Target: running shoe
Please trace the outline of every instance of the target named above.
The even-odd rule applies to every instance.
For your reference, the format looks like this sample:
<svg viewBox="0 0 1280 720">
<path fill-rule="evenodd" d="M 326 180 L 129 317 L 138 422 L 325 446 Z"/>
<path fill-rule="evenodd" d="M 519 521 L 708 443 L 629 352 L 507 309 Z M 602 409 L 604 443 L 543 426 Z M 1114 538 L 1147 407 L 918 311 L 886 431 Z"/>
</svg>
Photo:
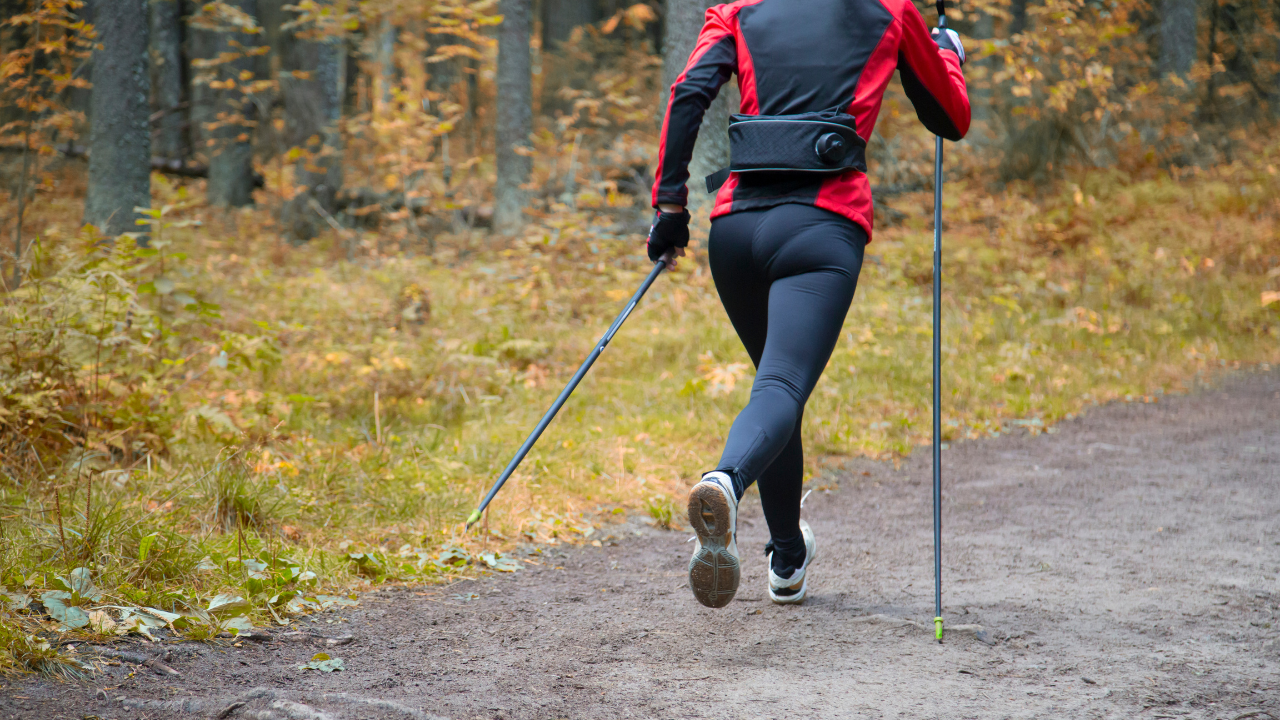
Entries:
<svg viewBox="0 0 1280 720">
<path fill-rule="evenodd" d="M 705 474 L 701 481 L 691 490 L 688 501 L 688 519 L 698 541 L 689 564 L 689 582 L 695 598 L 706 607 L 719 608 L 728 604 L 735 595 L 740 579 L 740 563 L 736 539 L 737 496 L 730 477 L 722 472 L 717 471 Z"/>
<path fill-rule="evenodd" d="M 816 556 L 816 546 L 813 533 L 807 522 L 802 519 L 799 523 L 805 546 L 805 557 L 801 566 L 793 570 L 788 577 L 784 578 L 776 574 L 772 565 L 772 552 L 768 552 L 769 572 L 769 597 L 776 604 L 795 604 L 803 602 L 807 593 L 807 569 Z"/>
</svg>

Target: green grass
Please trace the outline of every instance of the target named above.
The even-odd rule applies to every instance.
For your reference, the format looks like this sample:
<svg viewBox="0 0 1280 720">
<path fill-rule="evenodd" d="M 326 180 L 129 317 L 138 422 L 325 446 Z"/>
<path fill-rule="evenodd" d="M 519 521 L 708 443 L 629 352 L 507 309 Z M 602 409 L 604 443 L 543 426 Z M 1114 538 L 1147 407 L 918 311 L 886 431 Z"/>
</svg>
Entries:
<svg viewBox="0 0 1280 720">
<path fill-rule="evenodd" d="M 508 553 L 519 543 L 589 542 L 593 529 L 630 509 L 677 527 L 684 493 L 700 472 L 714 467 L 724 433 L 750 392 L 751 368 L 720 307 L 699 244 L 676 272 L 661 278 L 493 505 L 480 530 L 464 538 L 460 524 L 648 270 L 637 237 L 612 235 L 614 209 L 555 215 L 510 241 L 482 235 L 442 238 L 436 257 L 368 254 L 351 263 L 334 237 L 284 251 L 252 213 L 170 231 L 177 273 L 201 302 L 220 305 L 219 317 L 189 318 L 139 295 L 173 333 L 156 342 L 106 322 L 82 349 L 134 338 L 109 366 L 70 363 L 65 388 L 111 387 L 113 401 L 83 389 L 97 404 L 154 398 L 130 416 L 101 414 L 89 441 L 118 432 L 134 441 L 95 446 L 100 462 L 74 464 L 75 445 L 30 431 L 11 448 L 1 492 L 0 574 L 12 600 L 5 632 L 14 644 L 34 631 L 59 629 L 30 605 L 76 568 L 88 568 L 107 603 L 180 613 L 179 631 L 206 638 L 230 629 L 236 616 L 268 624 L 339 602 L 331 593 L 389 580 L 429 581 L 462 572 L 514 569 Z M 1280 303 L 1261 304 L 1262 293 L 1280 288 L 1280 242 L 1272 229 L 1280 186 L 1265 166 L 1228 168 L 1184 182 L 1095 171 L 1046 193 L 1014 188 L 995 195 L 962 181 L 949 185 L 945 208 L 944 435 L 951 442 L 1011 432 L 1050 432 L 1055 422 L 1099 403 L 1120 400 L 1155 402 L 1223 369 L 1279 361 Z M 855 455 L 901 457 L 930 438 L 930 201 L 924 194 L 894 199 L 905 224 L 877 232 L 839 345 L 805 412 L 808 473 Z M 126 371 L 156 363 L 156 351 L 185 362 L 170 374 Z M 38 647 L 19 660 L 11 649 L 0 667 L 31 669 L 42 662 Z M 20 294 L 8 300 L 11 319 L 30 315 L 36 297 Z M 43 417 L 78 418 L 74 391 Z M 71 230 L 54 226 L 42 238 L 50 246 L 73 247 Z M 15 392 L 6 395 L 7 429 L 25 422 Z M 430 298 L 430 313 L 403 310 L 422 288 Z M 242 609 L 217 611 L 218 594 L 244 598 Z M 94 284 L 77 295 L 91 310 Z M 130 631 L 118 614 L 113 632 Z"/>
</svg>

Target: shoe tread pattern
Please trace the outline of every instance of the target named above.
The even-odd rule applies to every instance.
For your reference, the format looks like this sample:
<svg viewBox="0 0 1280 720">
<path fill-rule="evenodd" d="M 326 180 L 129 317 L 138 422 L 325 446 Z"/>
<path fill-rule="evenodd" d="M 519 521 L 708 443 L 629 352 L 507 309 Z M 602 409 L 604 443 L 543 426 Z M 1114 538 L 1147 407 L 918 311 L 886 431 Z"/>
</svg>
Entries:
<svg viewBox="0 0 1280 720">
<path fill-rule="evenodd" d="M 700 485 L 689 495 L 688 514 L 690 524 L 698 537 L 700 546 L 689 562 L 689 581 L 696 599 L 703 605 L 713 608 L 725 607 L 733 598 L 740 582 L 740 562 L 728 550 L 727 543 L 731 521 L 731 512 L 723 493 L 711 485 Z"/>
</svg>

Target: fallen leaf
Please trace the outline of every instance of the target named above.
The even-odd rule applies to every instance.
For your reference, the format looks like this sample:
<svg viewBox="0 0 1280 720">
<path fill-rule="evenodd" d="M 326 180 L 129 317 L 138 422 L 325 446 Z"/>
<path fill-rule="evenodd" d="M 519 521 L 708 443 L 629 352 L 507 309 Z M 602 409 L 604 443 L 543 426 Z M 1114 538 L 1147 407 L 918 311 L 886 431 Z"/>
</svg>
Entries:
<svg viewBox="0 0 1280 720">
<path fill-rule="evenodd" d="M 67 627 L 73 629 L 87 626 L 90 622 L 89 615 L 80 607 L 69 604 L 73 599 L 72 593 L 61 591 L 49 591 L 42 594 L 40 599 L 50 617 Z"/>
<path fill-rule="evenodd" d="M 327 653 L 316 653 L 309 662 L 297 667 L 301 670 L 318 670 L 325 673 L 336 671 L 340 671 L 345 669 L 344 661 L 340 658 L 331 658 Z"/>
<path fill-rule="evenodd" d="M 241 615 L 250 608 L 250 604 L 241 597 L 227 594 L 218 594 L 209 601 L 208 608 L 209 613 L 215 616 L 236 615 Z"/>
<path fill-rule="evenodd" d="M 500 572 L 514 572 L 520 569 L 520 564 L 516 559 L 496 553 L 482 553 L 480 556 L 481 560 L 489 567 Z"/>
</svg>

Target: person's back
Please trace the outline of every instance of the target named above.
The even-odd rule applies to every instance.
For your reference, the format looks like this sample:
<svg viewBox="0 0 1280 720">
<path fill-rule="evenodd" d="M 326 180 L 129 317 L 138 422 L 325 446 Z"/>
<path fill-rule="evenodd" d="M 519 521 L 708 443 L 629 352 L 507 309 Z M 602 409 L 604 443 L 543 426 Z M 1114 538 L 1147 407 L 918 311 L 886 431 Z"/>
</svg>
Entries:
<svg viewBox="0 0 1280 720">
<path fill-rule="evenodd" d="M 857 133 L 864 139 L 871 137 L 885 90 L 895 69 L 901 70 L 903 86 L 928 130 L 955 141 L 969 130 L 969 105 L 957 55 L 940 51 L 911 0 L 741 0 L 712 7 L 686 70 L 674 84 L 664 125 L 653 204 L 687 205 L 688 162 L 703 114 L 723 83 L 736 73 L 742 97 L 739 112 L 746 115 L 791 115 L 836 109 L 856 118 Z M 810 204 L 842 214 L 872 233 L 871 192 L 864 173 L 853 172 L 825 179 L 731 176 L 717 192 L 712 218 L 734 211 L 766 208 L 785 203 Z"/>
<path fill-rule="evenodd" d="M 749 403 L 735 419 L 716 470 L 706 473 L 690 492 L 687 513 L 698 540 L 689 567 L 690 588 L 702 604 L 720 608 L 734 597 L 741 574 L 736 535 L 737 504 L 748 486 L 757 482 L 769 530 L 769 596 L 776 603 L 800 603 L 807 595 L 807 570 L 817 551 L 811 529 L 799 518 L 804 467 L 801 434 L 803 409 L 835 346 L 855 290 L 872 224 L 872 199 L 862 154 L 875 124 L 885 89 L 896 68 L 922 122 L 935 134 L 957 141 L 968 131 L 970 111 L 961 69 L 963 49 L 953 32 L 931 33 L 910 0 L 740 0 L 711 8 L 685 71 L 673 86 L 662 133 L 652 204 L 658 211 L 648 239 L 649 258 L 673 263 L 688 242 L 688 166 L 703 115 L 723 84 L 736 73 L 743 101 L 731 129 L 731 167 L 706 180 L 716 193 L 709 244 L 709 264 L 724 308 L 757 370 Z"/>
</svg>

